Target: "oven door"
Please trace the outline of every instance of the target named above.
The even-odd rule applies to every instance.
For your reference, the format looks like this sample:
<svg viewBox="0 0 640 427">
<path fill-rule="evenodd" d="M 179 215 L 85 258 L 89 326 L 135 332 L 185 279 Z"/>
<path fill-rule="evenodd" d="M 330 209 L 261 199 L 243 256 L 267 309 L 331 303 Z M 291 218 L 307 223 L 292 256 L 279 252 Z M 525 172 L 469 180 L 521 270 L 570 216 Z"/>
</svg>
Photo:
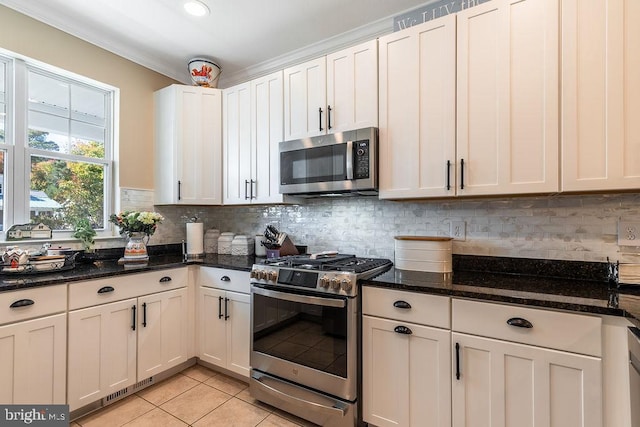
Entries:
<svg viewBox="0 0 640 427">
<path fill-rule="evenodd" d="M 356 299 L 345 297 L 331 297 L 317 296 L 291 291 L 284 292 L 261 285 L 253 284 L 251 293 L 252 303 L 252 319 L 251 368 L 349 401 L 356 400 L 357 340 L 357 316 Z"/>
</svg>

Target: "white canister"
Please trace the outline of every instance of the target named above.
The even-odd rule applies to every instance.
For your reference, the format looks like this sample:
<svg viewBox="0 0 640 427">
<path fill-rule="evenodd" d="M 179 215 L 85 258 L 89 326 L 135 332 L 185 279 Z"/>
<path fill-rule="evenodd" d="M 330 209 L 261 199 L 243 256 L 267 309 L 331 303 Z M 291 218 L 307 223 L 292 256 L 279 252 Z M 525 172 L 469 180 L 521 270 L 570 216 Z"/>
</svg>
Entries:
<svg viewBox="0 0 640 427">
<path fill-rule="evenodd" d="M 236 235 L 232 242 L 232 255 L 239 255 L 243 256 L 252 255 L 254 252 L 254 238 L 244 235 Z"/>
<path fill-rule="evenodd" d="M 222 232 L 218 240 L 218 254 L 222 254 L 231 255 L 232 251 L 232 242 L 235 234 L 231 232 Z"/>
<path fill-rule="evenodd" d="M 204 249 L 206 253 L 216 254 L 218 251 L 218 240 L 220 236 L 220 231 L 216 229 L 210 229 L 205 232 L 204 239 Z"/>
<path fill-rule="evenodd" d="M 262 245 L 262 240 L 264 240 L 264 236 L 261 234 L 257 234 L 255 237 L 255 252 L 254 250 L 255 255 L 261 257 L 265 257 L 266 255 L 266 250 L 265 246 Z"/>
<path fill-rule="evenodd" d="M 408 270 L 429 272 L 446 273 L 452 272 L 452 238 L 448 237 L 430 236 L 395 236 L 395 268 L 403 270 Z"/>
</svg>

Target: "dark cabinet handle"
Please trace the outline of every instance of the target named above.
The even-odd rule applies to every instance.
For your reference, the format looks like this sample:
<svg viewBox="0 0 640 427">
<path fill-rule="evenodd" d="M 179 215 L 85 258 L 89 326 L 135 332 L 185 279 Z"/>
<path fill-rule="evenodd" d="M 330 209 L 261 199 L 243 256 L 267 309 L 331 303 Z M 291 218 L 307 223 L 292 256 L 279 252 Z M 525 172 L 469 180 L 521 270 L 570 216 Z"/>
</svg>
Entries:
<svg viewBox="0 0 640 427">
<path fill-rule="evenodd" d="M 223 297 L 219 296 L 219 306 L 218 304 L 219 312 L 218 317 L 220 320 L 223 316 L 222 311 L 222 303 Z"/>
<path fill-rule="evenodd" d="M 247 189 L 247 188 L 249 184 L 249 180 L 245 180 L 245 196 L 244 198 L 245 200 L 250 199 L 249 193 Z"/>
<path fill-rule="evenodd" d="M 229 277 L 225 275 L 226 276 L 222 276 L 220 280 L 224 282 L 229 282 L 232 280 Z"/>
<path fill-rule="evenodd" d="M 322 112 L 323 112 L 321 107 L 319 107 L 319 131 L 321 132 L 323 131 L 322 124 Z"/>
<path fill-rule="evenodd" d="M 160 283 L 167 283 L 172 281 L 172 278 L 168 276 L 165 276 L 160 279 L 159 280 Z"/>
<path fill-rule="evenodd" d="M 225 298 L 225 320 L 226 322 L 229 318 L 230 317 L 228 313 L 228 306 L 229 298 Z"/>
<path fill-rule="evenodd" d="M 147 309 L 146 311 L 147 305 L 148 304 L 144 303 L 142 305 L 143 313 L 143 317 L 142 326 L 145 327 L 147 326 L 146 315 Z"/>
<path fill-rule="evenodd" d="M 507 320 L 507 324 L 511 326 L 530 329 L 531 328 L 533 328 L 533 324 L 529 321 L 523 318 L 515 317 Z"/>
<path fill-rule="evenodd" d="M 404 326 L 397 326 L 394 328 L 394 332 L 402 334 L 410 335 L 412 334 L 412 330 L 408 327 Z"/>
<path fill-rule="evenodd" d="M 17 308 L 29 306 L 34 304 L 36 303 L 32 300 L 30 299 L 21 299 L 14 302 L 10 305 L 10 308 Z"/>
<path fill-rule="evenodd" d="M 397 301 L 396 300 L 393 304 L 394 307 L 404 309 L 410 309 L 412 308 L 410 304 L 408 302 L 401 300 Z"/>
<path fill-rule="evenodd" d="M 182 181 L 178 180 L 178 201 L 181 200 L 181 182 Z"/>
<path fill-rule="evenodd" d="M 255 180 L 250 180 L 250 199 L 258 198 L 257 197 L 257 181 Z M 256 188 L 255 197 L 254 195 L 254 184 L 256 184 Z"/>
<path fill-rule="evenodd" d="M 451 182 L 450 177 L 451 177 L 450 173 L 451 169 L 451 161 L 449 160 L 447 160 L 446 167 L 447 165 L 446 172 L 446 189 L 447 191 L 451 190 Z"/>
<path fill-rule="evenodd" d="M 460 344 L 458 343 L 455 344 L 456 358 L 456 379 L 459 380 L 460 380 L 461 375 L 460 370 Z"/>
<path fill-rule="evenodd" d="M 111 286 L 105 286 L 101 288 L 96 292 L 99 294 L 109 293 L 114 291 L 115 289 Z"/>
<path fill-rule="evenodd" d="M 137 309 L 135 305 L 133 305 L 132 308 L 132 330 L 135 331 L 136 329 L 136 309 Z"/>
<path fill-rule="evenodd" d="M 327 128 L 328 130 L 332 129 L 331 122 L 331 113 L 332 109 L 329 104 L 327 108 L 327 117 L 328 123 Z"/>
<path fill-rule="evenodd" d="M 464 159 L 461 159 L 461 163 L 460 178 L 461 178 L 460 189 L 464 189 Z"/>
</svg>

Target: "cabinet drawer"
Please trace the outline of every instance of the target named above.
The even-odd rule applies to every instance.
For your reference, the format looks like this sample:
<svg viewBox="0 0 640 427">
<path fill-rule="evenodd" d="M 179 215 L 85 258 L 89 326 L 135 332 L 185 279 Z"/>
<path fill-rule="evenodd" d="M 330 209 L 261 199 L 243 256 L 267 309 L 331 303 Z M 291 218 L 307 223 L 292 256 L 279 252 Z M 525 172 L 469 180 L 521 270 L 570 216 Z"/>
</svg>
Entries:
<svg viewBox="0 0 640 427">
<path fill-rule="evenodd" d="M 175 269 L 171 269 L 126 275 L 122 275 L 76 283 L 72 283 L 69 287 L 69 306 L 70 310 L 117 301 L 163 291 L 185 287 L 188 281 L 188 275 L 186 266 Z"/>
<path fill-rule="evenodd" d="M 0 324 L 2 324 L 43 316 L 60 312 L 66 311 L 67 307 L 67 294 L 66 285 L 56 285 L 0 293 Z M 18 305 L 13 308 L 9 307 L 13 304 Z"/>
<path fill-rule="evenodd" d="M 250 273 L 243 271 L 225 269 L 209 267 L 201 267 L 199 273 L 199 286 L 211 287 L 238 292 L 246 293 L 250 293 Z"/>
<path fill-rule="evenodd" d="M 601 328 L 602 322 L 601 317 L 508 305 L 453 299 L 452 306 L 452 327 L 453 331 L 510 341 L 600 357 L 602 353 L 602 335 Z M 531 328 L 507 324 L 510 319 L 514 322 L 518 322 L 522 319 L 530 323 Z"/>
<path fill-rule="evenodd" d="M 450 328 L 450 298 L 448 297 L 373 287 L 363 287 L 363 314 L 387 318 L 443 328 Z"/>
</svg>

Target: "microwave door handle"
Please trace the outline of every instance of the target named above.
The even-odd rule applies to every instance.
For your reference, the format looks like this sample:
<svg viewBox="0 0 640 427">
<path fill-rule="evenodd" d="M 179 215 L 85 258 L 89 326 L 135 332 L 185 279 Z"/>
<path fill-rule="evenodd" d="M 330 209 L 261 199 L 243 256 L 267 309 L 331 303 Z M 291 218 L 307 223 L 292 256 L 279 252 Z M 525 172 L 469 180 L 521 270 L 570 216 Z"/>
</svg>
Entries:
<svg viewBox="0 0 640 427">
<path fill-rule="evenodd" d="M 316 297 L 283 292 L 252 286 L 252 293 L 264 296 L 287 301 L 330 307 L 344 308 L 346 304 L 344 299 Z"/>
<path fill-rule="evenodd" d="M 354 178 L 353 163 L 353 141 L 347 141 L 346 144 L 347 145 L 346 150 L 346 176 L 347 180 L 353 180 Z"/>
</svg>

